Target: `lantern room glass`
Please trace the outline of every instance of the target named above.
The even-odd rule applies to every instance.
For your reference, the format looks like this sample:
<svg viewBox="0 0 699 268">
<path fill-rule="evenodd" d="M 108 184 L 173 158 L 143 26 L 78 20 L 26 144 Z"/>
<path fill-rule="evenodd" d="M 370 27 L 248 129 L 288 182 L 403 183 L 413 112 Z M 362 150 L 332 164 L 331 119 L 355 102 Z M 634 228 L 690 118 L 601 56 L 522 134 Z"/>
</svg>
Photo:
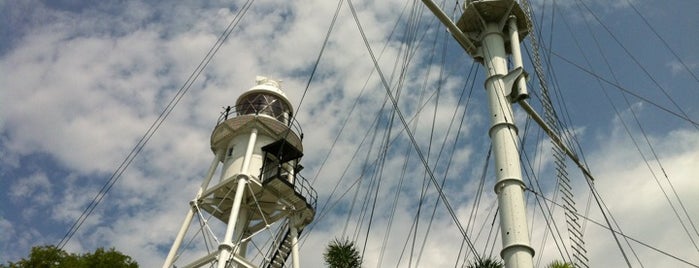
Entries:
<svg viewBox="0 0 699 268">
<path fill-rule="evenodd" d="M 237 111 L 238 115 L 246 115 L 250 114 L 265 115 L 272 117 L 283 123 L 287 124 L 290 116 L 290 109 L 287 104 L 276 95 L 264 93 L 251 93 L 241 100 L 237 107 Z"/>
</svg>

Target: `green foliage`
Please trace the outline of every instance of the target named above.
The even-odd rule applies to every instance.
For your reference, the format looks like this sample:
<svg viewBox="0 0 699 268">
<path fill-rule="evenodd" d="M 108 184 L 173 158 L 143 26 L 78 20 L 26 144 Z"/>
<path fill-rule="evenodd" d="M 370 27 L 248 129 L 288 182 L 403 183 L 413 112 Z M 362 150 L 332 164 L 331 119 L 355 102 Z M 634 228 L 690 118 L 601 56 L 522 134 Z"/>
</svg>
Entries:
<svg viewBox="0 0 699 268">
<path fill-rule="evenodd" d="M 87 253 L 82 256 L 82 261 L 86 267 L 109 267 L 132 268 L 137 268 L 138 264 L 129 257 L 117 251 L 113 247 L 106 251 L 102 248 L 98 248 L 94 253 Z"/>
<path fill-rule="evenodd" d="M 329 268 L 361 268 L 361 257 L 359 252 L 356 248 L 353 242 L 346 239 L 342 240 L 336 239 L 329 243 L 323 255 L 325 261 Z"/>
<path fill-rule="evenodd" d="M 574 268 L 574 265 L 571 263 L 564 262 L 556 260 L 546 266 L 546 268 Z"/>
<path fill-rule="evenodd" d="M 502 268 L 503 266 L 503 262 L 499 260 L 495 259 L 488 257 L 490 258 L 484 258 L 479 260 L 475 260 L 472 262 L 468 264 L 467 268 Z"/>
<path fill-rule="evenodd" d="M 0 264 L 0 268 L 100 268 L 104 267 L 115 268 L 138 268 L 138 264 L 128 256 L 125 255 L 113 248 L 106 250 L 99 248 L 92 253 L 87 253 L 80 255 L 73 253 L 68 253 L 63 250 L 51 245 L 46 245 L 42 246 L 37 246 L 33 247 L 28 257 L 15 262 L 9 262 L 6 264 Z"/>
</svg>

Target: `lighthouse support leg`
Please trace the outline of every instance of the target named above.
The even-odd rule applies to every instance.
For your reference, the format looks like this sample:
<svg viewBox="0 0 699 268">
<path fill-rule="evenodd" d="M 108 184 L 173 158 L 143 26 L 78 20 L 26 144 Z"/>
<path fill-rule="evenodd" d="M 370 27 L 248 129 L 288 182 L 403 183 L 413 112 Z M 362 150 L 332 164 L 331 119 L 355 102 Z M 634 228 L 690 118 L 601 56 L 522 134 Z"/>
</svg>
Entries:
<svg viewBox="0 0 699 268">
<path fill-rule="evenodd" d="M 299 244 L 298 243 L 299 231 L 297 225 L 297 217 L 296 215 L 292 215 L 290 221 L 290 226 L 291 246 L 292 268 L 300 268 Z"/>
<path fill-rule="evenodd" d="M 219 255 L 217 267 L 219 268 L 223 268 L 227 267 L 227 261 L 234 259 L 230 256 L 235 253 L 232 241 L 235 231 L 236 232 L 235 228 L 237 224 L 239 214 L 241 209 L 241 205 L 245 192 L 245 188 L 250 178 L 249 167 L 257 137 L 257 129 L 252 129 L 248 143 L 240 174 L 238 176 L 237 186 L 224 239 L 219 246 Z M 242 229 L 237 232 L 242 234 Z"/>
<path fill-rule="evenodd" d="M 497 23 L 488 23 L 484 32 L 481 49 L 483 60 L 488 72 L 488 77 L 485 84 L 488 97 L 491 125 L 489 132 L 491 138 L 495 160 L 496 178 L 495 191 L 497 195 L 500 212 L 501 234 L 503 247 L 501 254 L 507 268 L 533 267 L 533 259 L 534 251 L 530 244 L 525 211 L 524 194 L 524 184 L 522 180 L 521 169 L 519 157 L 517 129 L 514 123 L 514 117 L 511 105 L 507 96 L 508 91 L 503 80 L 508 73 L 507 68 L 507 55 L 505 50 L 502 30 Z"/>
<path fill-rule="evenodd" d="M 169 252 L 163 265 L 163 268 L 171 267 L 174 261 L 177 252 L 186 233 L 186 232 L 190 225 L 196 209 L 195 204 L 190 203 L 190 208 L 185 218 Z M 196 202 L 200 198 L 202 193 L 207 189 L 210 181 L 214 174 L 223 155 L 223 150 L 218 150 L 210 166 L 206 176 L 196 195 L 194 200 L 191 202 Z"/>
</svg>

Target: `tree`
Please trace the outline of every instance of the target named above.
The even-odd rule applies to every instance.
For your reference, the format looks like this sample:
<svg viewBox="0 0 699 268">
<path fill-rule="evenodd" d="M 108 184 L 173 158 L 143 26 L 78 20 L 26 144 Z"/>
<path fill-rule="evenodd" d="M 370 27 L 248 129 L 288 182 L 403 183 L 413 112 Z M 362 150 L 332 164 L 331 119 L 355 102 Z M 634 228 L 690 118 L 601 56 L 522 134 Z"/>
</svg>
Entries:
<svg viewBox="0 0 699 268">
<path fill-rule="evenodd" d="M 138 268 L 138 264 L 131 258 L 112 248 L 105 250 L 101 248 L 96 249 L 94 253 L 87 253 L 80 255 L 73 253 L 68 253 L 63 250 L 51 245 L 46 245 L 42 246 L 36 246 L 32 248 L 28 257 L 15 262 L 9 262 L 6 264 L 0 264 L 0 268 L 100 268 L 104 267 L 125 268 Z"/>
<path fill-rule="evenodd" d="M 138 264 L 129 257 L 114 249 L 113 247 L 108 250 L 104 250 L 103 248 L 97 248 L 94 253 L 87 253 L 82 256 L 82 261 L 86 267 L 109 267 L 132 268 L 137 268 Z"/>
<path fill-rule="evenodd" d="M 547 265 L 546 268 L 574 268 L 574 266 L 572 263 L 564 262 L 556 260 Z"/>
<path fill-rule="evenodd" d="M 329 243 L 323 255 L 326 264 L 331 268 L 361 268 L 361 257 L 359 252 L 356 248 L 354 242 L 350 241 L 347 239 L 342 240 L 336 239 Z"/>
<path fill-rule="evenodd" d="M 474 261 L 468 264 L 467 268 L 502 268 L 503 266 L 503 262 L 499 260 L 488 257 L 489 258 L 483 258 L 478 260 L 474 260 Z"/>
</svg>

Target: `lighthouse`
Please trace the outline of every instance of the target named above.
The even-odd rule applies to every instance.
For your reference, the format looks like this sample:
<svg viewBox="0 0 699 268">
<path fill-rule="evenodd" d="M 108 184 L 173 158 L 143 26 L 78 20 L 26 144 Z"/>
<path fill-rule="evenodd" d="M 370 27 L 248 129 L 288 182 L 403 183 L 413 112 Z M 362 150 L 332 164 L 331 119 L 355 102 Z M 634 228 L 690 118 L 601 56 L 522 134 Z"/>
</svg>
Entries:
<svg viewBox="0 0 699 268">
<path fill-rule="evenodd" d="M 298 173 L 303 168 L 300 164 L 303 153 L 301 128 L 295 120 L 293 107 L 281 87 L 280 82 L 258 75 L 254 86 L 240 95 L 234 106 L 228 106 L 219 118 L 213 130 L 210 143 L 214 158 L 194 198 L 189 202 L 189 209 L 162 268 L 173 267 L 179 256 L 183 241 L 188 240 L 188 233 L 207 233 L 217 244 L 211 252 L 188 263 L 177 263 L 176 267 L 197 267 L 214 265 L 219 268 L 230 267 L 283 267 L 290 257 L 292 267 L 300 267 L 298 238 L 302 231 L 314 218 L 317 194 L 308 181 Z M 215 219 L 221 227 L 220 233 L 214 233 L 213 229 L 203 225 L 195 231 L 190 226 L 195 216 L 205 219 L 198 221 L 204 225 L 214 224 L 209 219 Z M 263 237 L 265 243 L 255 243 L 255 237 Z M 221 175 L 218 180 L 213 179 L 217 173 Z"/>
</svg>

